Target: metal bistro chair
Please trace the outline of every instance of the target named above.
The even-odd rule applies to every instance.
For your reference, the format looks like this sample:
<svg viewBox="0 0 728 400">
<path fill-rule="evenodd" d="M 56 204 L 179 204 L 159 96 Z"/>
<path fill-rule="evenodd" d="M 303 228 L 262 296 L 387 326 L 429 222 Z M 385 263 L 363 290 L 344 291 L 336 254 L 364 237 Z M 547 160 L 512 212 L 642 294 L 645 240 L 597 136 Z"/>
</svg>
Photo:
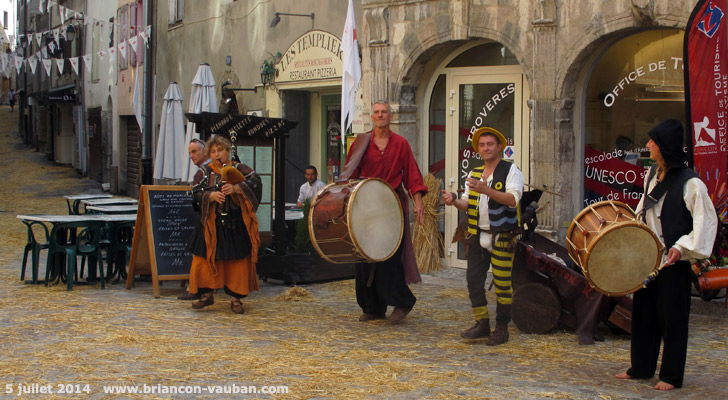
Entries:
<svg viewBox="0 0 728 400">
<path fill-rule="evenodd" d="M 22 222 L 27 226 L 27 243 L 24 250 L 20 280 L 25 281 L 26 266 L 28 259 L 28 253 L 31 253 L 32 283 L 37 285 L 38 281 L 39 259 L 41 249 L 49 249 L 49 234 L 47 226 L 43 223 L 38 221 L 27 221 L 23 220 Z M 42 229 L 44 242 L 38 242 L 33 227 L 39 225 Z"/>
<path fill-rule="evenodd" d="M 101 289 L 105 289 L 105 282 L 103 272 L 103 261 L 100 243 L 105 225 L 104 221 L 79 221 L 77 222 L 69 222 L 59 223 L 54 226 L 50 235 L 48 256 L 46 272 L 46 282 L 48 284 L 51 273 L 55 270 L 54 256 L 58 253 L 66 255 L 66 268 L 65 275 L 68 291 L 72 290 L 73 283 L 77 267 L 77 256 L 89 257 L 89 271 L 90 273 L 92 262 L 99 273 L 101 284 Z M 76 230 L 76 234 L 74 240 L 68 241 L 67 230 Z M 63 271 L 57 270 L 59 276 L 63 276 Z"/>
</svg>

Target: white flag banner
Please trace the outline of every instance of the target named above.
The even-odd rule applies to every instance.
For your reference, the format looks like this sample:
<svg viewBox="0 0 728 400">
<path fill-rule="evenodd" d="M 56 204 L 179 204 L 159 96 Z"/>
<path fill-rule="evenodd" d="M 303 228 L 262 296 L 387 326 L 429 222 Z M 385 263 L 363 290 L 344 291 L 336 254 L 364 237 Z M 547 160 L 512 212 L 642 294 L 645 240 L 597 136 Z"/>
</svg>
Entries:
<svg viewBox="0 0 728 400">
<path fill-rule="evenodd" d="M 48 77 L 50 77 L 51 73 L 51 69 L 52 61 L 49 59 L 44 59 L 42 60 L 41 60 L 46 71 Z"/>
<path fill-rule="evenodd" d="M 135 54 L 137 52 L 138 36 L 134 36 L 128 40 L 129 45 L 133 52 L 134 50 Z"/>
<path fill-rule="evenodd" d="M 80 74 L 79 73 L 79 69 L 78 67 L 79 62 L 79 58 L 78 57 L 74 57 L 68 59 L 72 67 L 72 68 L 76 75 Z"/>
<path fill-rule="evenodd" d="M 345 147 L 345 138 L 347 130 L 351 127 L 355 112 L 355 98 L 356 90 L 362 75 L 359 59 L 353 2 L 349 0 L 346 21 L 341 41 L 343 66 L 341 104 L 341 124 L 343 128 L 341 136 L 342 143 Z"/>
<path fill-rule="evenodd" d="M 40 48 L 43 34 L 42 32 L 40 33 L 36 33 L 35 36 L 37 44 Z"/>
<path fill-rule="evenodd" d="M 48 50 L 47 46 L 45 46 L 41 48 L 42 57 L 43 59 L 47 59 L 48 57 Z"/>
<path fill-rule="evenodd" d="M 60 6 L 58 7 L 61 21 L 61 24 L 64 24 L 65 22 L 65 14 L 66 8 L 62 6 L 58 5 Z"/>
<path fill-rule="evenodd" d="M 37 58 L 33 56 L 32 56 L 28 58 L 27 62 L 30 67 L 32 74 L 35 74 L 37 66 Z"/>
<path fill-rule="evenodd" d="M 66 20 L 70 20 L 76 14 L 77 14 L 74 10 L 67 8 L 66 7 L 65 14 L 65 18 Z"/>
<path fill-rule="evenodd" d="M 118 49 L 120 53 L 124 59 L 127 59 L 127 41 L 125 41 L 118 44 Z"/>
<path fill-rule="evenodd" d="M 44 8 L 43 4 L 44 6 L 43 0 L 39 0 L 39 12 L 43 13 L 44 12 Z"/>
<path fill-rule="evenodd" d="M 82 13 L 78 12 L 74 12 L 74 18 L 79 19 L 84 19 L 84 17 Z"/>
<path fill-rule="evenodd" d="M 59 75 L 62 75 L 63 73 L 65 63 L 65 59 L 56 59 L 56 62 Z"/>
<path fill-rule="evenodd" d="M 14 61 L 17 72 L 18 73 L 20 73 L 20 70 L 23 64 L 23 60 L 24 61 L 22 57 L 15 56 L 15 60 Z"/>
<path fill-rule="evenodd" d="M 52 9 L 53 4 L 54 4 L 53 2 L 49 0 L 47 3 L 47 12 L 50 13 Z"/>
<path fill-rule="evenodd" d="M 53 33 L 53 35 L 57 43 L 60 43 L 60 28 L 57 28 L 52 31 Z"/>
<path fill-rule="evenodd" d="M 141 88 L 139 80 L 139 75 L 140 69 L 135 70 L 135 80 L 134 91 L 132 101 L 133 108 L 135 115 L 137 121 L 140 129 L 140 132 L 144 133 L 144 118 L 142 110 L 142 98 Z"/>
<path fill-rule="evenodd" d="M 91 73 L 92 65 L 92 55 L 90 54 L 88 54 L 83 56 L 84 63 L 86 67 L 87 73 Z"/>
<path fill-rule="evenodd" d="M 116 55 L 116 48 L 114 47 L 110 47 L 107 52 L 110 56 L 115 57 Z"/>
</svg>

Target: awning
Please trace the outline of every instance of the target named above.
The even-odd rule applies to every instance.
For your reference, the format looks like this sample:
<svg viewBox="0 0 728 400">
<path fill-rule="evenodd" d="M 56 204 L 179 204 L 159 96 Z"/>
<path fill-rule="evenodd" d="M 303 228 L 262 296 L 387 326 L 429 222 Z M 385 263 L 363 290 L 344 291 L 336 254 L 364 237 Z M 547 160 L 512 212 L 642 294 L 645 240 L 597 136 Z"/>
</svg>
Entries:
<svg viewBox="0 0 728 400">
<path fill-rule="evenodd" d="M 76 96 L 75 92 L 76 84 L 74 83 L 48 89 L 47 94 L 46 100 L 49 102 L 74 103 L 76 102 Z"/>
</svg>

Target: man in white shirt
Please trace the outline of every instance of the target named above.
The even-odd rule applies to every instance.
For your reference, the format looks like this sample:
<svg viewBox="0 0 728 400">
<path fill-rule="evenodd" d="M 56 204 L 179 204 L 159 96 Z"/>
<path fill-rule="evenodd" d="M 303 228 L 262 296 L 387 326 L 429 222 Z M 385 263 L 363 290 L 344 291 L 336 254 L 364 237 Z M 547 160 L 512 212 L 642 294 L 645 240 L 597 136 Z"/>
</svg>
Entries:
<svg viewBox="0 0 728 400">
<path fill-rule="evenodd" d="M 315 166 L 310 165 L 305 168 L 305 174 L 306 182 L 302 184 L 299 191 L 299 195 L 297 201 L 297 207 L 301 208 L 307 199 L 312 199 L 325 185 L 321 180 L 317 179 L 317 170 Z"/>
<path fill-rule="evenodd" d="M 663 349 L 658 384 L 653 388 L 664 391 L 682 387 L 687 351 L 692 277 L 691 264 L 694 260 L 707 258 L 711 255 L 717 228 L 717 215 L 705 185 L 695 172 L 684 164 L 685 157 L 683 128 L 680 120 L 668 119 L 659 124 L 648 133 L 650 139 L 646 146 L 650 152 L 650 158 L 656 162 L 645 178 L 645 193 L 636 209 L 638 216 L 655 232 L 665 249 L 659 273 L 653 282 L 633 294 L 631 358 L 631 367 L 625 372 L 615 375 L 620 379 L 649 379 L 654 376 L 662 341 Z"/>
</svg>

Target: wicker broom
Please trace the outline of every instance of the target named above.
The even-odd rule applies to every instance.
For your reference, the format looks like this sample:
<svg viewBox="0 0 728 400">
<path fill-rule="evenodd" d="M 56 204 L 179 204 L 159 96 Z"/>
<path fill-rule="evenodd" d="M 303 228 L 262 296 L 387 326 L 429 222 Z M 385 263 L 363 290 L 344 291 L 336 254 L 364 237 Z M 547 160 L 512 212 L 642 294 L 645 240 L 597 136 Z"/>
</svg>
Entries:
<svg viewBox="0 0 728 400">
<path fill-rule="evenodd" d="M 443 249 L 443 239 L 438 230 L 438 217 L 442 214 L 438 212 L 440 201 L 440 197 L 441 179 L 435 177 L 431 174 L 424 176 L 424 183 L 428 188 L 428 194 L 422 198 L 423 206 L 423 224 L 414 223 L 413 242 L 416 260 L 420 272 L 424 273 L 437 271 L 442 268 L 440 260 L 441 249 Z"/>
</svg>

